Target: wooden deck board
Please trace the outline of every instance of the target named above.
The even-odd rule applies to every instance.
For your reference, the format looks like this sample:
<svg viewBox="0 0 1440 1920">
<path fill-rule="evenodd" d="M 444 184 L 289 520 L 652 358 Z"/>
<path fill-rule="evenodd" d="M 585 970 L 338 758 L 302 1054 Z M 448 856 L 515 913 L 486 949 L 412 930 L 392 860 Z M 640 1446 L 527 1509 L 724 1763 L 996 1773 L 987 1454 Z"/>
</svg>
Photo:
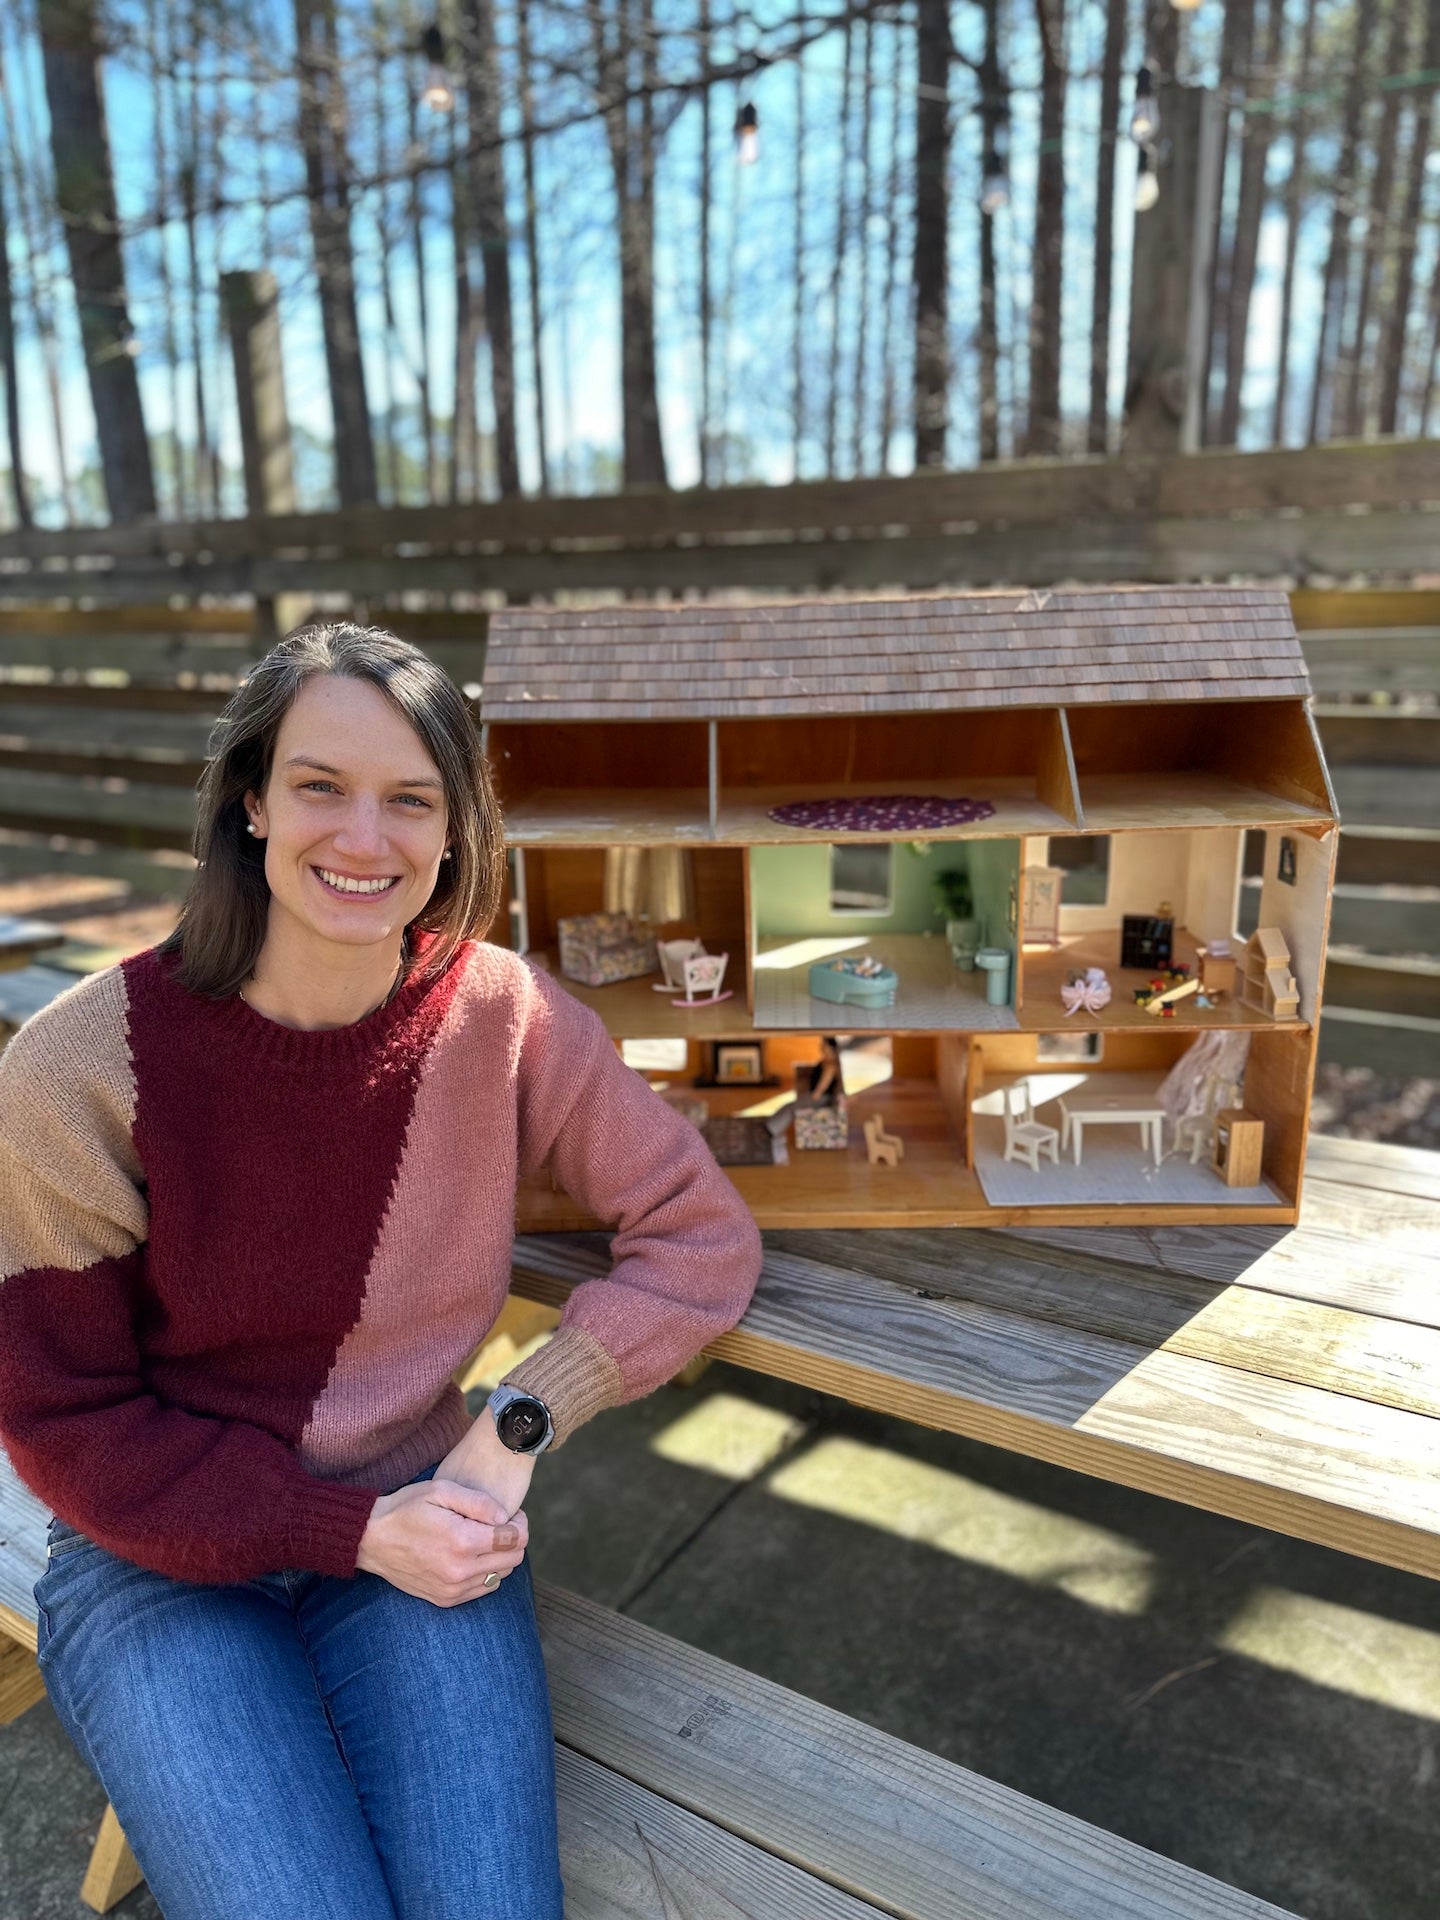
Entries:
<svg viewBox="0 0 1440 1920">
<path fill-rule="evenodd" d="M 743 1321 L 709 1348 L 714 1355 L 891 1412 L 899 1404 L 915 1420 L 1434 1577 L 1440 1575 L 1440 1347 L 1436 1334 L 1440 1239 L 1425 1223 L 1440 1220 L 1440 1179 L 1431 1156 L 1326 1141 L 1314 1152 L 1298 1232 L 1232 1227 L 769 1233 L 762 1283 Z M 555 1302 L 607 1261 L 603 1234 L 518 1241 L 516 1290 Z M 1387 1297 L 1383 1228 L 1397 1209 L 1410 1215 L 1394 1278 L 1397 1312 Z M 1319 1223 L 1338 1200 L 1346 1210 L 1344 1231 Z M 1404 1192 L 1386 1192 L 1387 1172 Z"/>
</svg>

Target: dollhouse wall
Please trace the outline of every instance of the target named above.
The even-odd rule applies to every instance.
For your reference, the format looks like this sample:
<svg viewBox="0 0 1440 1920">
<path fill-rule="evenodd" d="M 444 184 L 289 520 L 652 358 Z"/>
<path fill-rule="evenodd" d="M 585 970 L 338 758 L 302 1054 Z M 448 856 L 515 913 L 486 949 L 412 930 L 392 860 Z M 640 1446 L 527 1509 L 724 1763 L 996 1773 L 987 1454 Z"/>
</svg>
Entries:
<svg viewBox="0 0 1440 1920">
<path fill-rule="evenodd" d="M 1060 922 L 1062 934 L 1081 934 L 1117 928 L 1124 914 L 1154 913 L 1162 899 L 1172 903 L 1176 924 L 1187 928 L 1199 940 L 1233 938 L 1243 855 L 1243 830 L 1217 828 L 1192 831 L 1125 831 L 1110 835 L 1108 898 L 1104 905 L 1065 905 L 1062 898 Z M 1025 864 L 1047 864 L 1050 840 L 1035 836 L 1024 841 Z"/>
<path fill-rule="evenodd" d="M 1014 997 L 1016 941 L 1012 902 L 1018 892 L 1020 865 L 1020 842 L 1012 840 L 977 840 L 966 843 L 966 855 L 971 881 L 974 912 L 979 922 L 980 940 L 985 945 L 1003 949 L 1011 955 L 1010 981 L 1012 1002 Z M 941 870 L 939 849 L 927 864 L 936 872 Z"/>
<path fill-rule="evenodd" d="M 943 933 L 942 919 L 936 910 L 930 883 L 940 871 L 964 869 L 967 849 L 951 844 L 936 846 L 927 857 L 916 856 L 907 844 L 895 844 L 892 850 L 891 877 L 892 909 L 886 914 L 831 910 L 831 846 L 827 843 L 757 847 L 751 850 L 751 900 L 757 931 L 764 937 L 784 935 L 846 935 Z"/>
<path fill-rule="evenodd" d="M 1299 1018 L 1312 1023 L 1315 1019 L 1326 937 L 1329 885 L 1335 828 L 1317 837 L 1297 830 L 1275 830 L 1265 832 L 1264 860 L 1258 926 L 1277 928 L 1286 939 L 1299 992 Z M 1281 838 L 1290 839 L 1295 854 L 1295 879 L 1292 885 L 1279 878 Z"/>
</svg>

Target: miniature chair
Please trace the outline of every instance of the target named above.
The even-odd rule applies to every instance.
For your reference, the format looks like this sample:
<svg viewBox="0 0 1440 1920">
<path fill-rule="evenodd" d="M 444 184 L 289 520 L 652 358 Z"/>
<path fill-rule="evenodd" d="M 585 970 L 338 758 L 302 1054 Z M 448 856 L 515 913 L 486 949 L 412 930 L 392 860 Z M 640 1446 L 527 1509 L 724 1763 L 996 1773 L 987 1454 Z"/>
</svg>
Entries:
<svg viewBox="0 0 1440 1920">
<path fill-rule="evenodd" d="M 885 1133 L 883 1116 L 877 1113 L 864 1121 L 864 1130 L 869 1160 L 872 1165 L 896 1167 L 904 1152 L 904 1142 L 900 1136 Z"/>
<path fill-rule="evenodd" d="M 1035 1120 L 1028 1081 L 1020 1081 L 1003 1089 L 1005 1135 L 1004 1160 L 1023 1159 L 1038 1173 L 1040 1155 L 1045 1152 L 1058 1165 L 1058 1129 Z"/>
<path fill-rule="evenodd" d="M 683 965 L 685 997 L 672 1001 L 674 1006 L 689 1007 L 701 1005 L 714 1005 L 733 996 L 730 990 L 720 991 L 728 960 L 728 954 L 712 955 L 702 953 L 685 959 Z"/>
<path fill-rule="evenodd" d="M 1179 1154 L 1188 1142 L 1190 1149 L 1190 1165 L 1198 1164 L 1202 1156 L 1208 1157 L 1213 1151 L 1216 1118 L 1222 1109 L 1239 1103 L 1238 1085 L 1232 1080 L 1212 1072 L 1203 1076 L 1198 1089 L 1195 1104 L 1176 1122 L 1172 1153 Z"/>
</svg>

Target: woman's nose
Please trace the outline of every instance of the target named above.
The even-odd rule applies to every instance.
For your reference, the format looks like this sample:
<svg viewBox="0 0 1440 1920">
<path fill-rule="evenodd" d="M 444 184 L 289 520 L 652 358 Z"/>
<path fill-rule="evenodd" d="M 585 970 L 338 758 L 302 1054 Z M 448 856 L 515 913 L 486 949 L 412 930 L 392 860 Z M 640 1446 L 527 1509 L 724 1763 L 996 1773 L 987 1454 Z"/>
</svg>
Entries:
<svg viewBox="0 0 1440 1920">
<path fill-rule="evenodd" d="M 344 820 L 336 829 L 333 836 L 337 847 L 357 852 L 382 847 L 385 841 L 383 817 L 378 807 L 360 803 L 348 810 Z"/>
</svg>

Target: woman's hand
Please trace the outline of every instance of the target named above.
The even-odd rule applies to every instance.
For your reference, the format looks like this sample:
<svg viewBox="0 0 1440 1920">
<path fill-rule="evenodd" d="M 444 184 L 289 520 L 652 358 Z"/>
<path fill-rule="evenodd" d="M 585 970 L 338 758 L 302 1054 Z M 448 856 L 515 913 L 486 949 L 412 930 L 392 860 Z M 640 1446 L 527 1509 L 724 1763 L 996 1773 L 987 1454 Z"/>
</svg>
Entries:
<svg viewBox="0 0 1440 1920">
<path fill-rule="evenodd" d="M 517 1511 L 527 1495 L 537 1456 L 518 1453 L 505 1447 L 497 1433 L 493 1416 L 486 1406 L 436 1469 L 436 1479 L 445 1479 L 491 1494 L 501 1505 L 507 1518 Z"/>
<path fill-rule="evenodd" d="M 502 1578 L 522 1562 L 528 1539 L 528 1519 L 521 1510 L 508 1511 L 493 1494 L 441 1478 L 411 1484 L 377 1498 L 359 1546 L 357 1570 L 376 1573 L 400 1589 L 444 1608 L 461 1604 L 495 1590 Z"/>
</svg>

